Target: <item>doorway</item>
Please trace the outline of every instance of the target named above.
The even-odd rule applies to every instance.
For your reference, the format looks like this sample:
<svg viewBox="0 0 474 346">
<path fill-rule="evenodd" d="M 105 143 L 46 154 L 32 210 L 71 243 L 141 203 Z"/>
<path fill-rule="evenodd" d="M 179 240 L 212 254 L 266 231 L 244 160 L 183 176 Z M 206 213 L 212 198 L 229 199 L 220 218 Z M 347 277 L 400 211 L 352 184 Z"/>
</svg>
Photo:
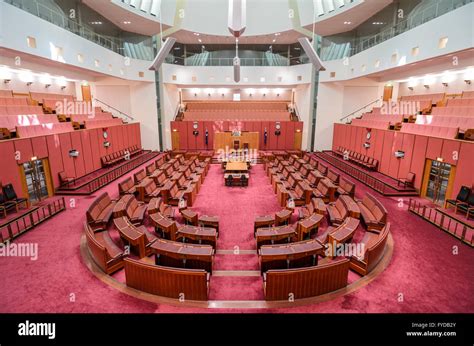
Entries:
<svg viewBox="0 0 474 346">
<path fill-rule="evenodd" d="M 24 186 L 28 194 L 30 202 L 34 204 L 50 196 L 50 187 L 49 164 L 47 159 L 39 160 L 35 160 L 23 163 L 22 168 L 23 173 L 24 177 Z"/>
<path fill-rule="evenodd" d="M 82 100 L 85 102 L 91 102 L 92 97 L 91 94 L 90 85 L 81 85 L 82 95 Z"/>
<path fill-rule="evenodd" d="M 423 196 L 424 196 L 432 201 L 436 204 L 443 205 L 447 196 L 449 196 L 452 185 L 454 179 L 455 167 L 448 163 L 435 160 L 427 160 L 425 168 L 425 174 L 423 186 Z"/>
<path fill-rule="evenodd" d="M 302 132 L 300 131 L 296 131 L 294 137 L 294 147 L 293 149 L 297 150 L 301 150 L 302 144 Z"/>
<path fill-rule="evenodd" d="M 178 132 L 174 130 L 171 132 L 172 146 L 172 150 L 180 150 L 180 141 L 179 132 Z"/>
<path fill-rule="evenodd" d="M 383 101 L 390 101 L 392 98 L 393 90 L 393 86 L 391 85 L 386 85 L 384 86 L 383 97 Z"/>
</svg>

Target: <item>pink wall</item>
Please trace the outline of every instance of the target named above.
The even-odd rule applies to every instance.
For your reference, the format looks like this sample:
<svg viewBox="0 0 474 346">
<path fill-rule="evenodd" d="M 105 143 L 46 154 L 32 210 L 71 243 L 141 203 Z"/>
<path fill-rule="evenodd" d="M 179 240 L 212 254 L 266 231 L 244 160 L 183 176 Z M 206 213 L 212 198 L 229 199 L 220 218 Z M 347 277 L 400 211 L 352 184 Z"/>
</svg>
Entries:
<svg viewBox="0 0 474 346">
<path fill-rule="evenodd" d="M 416 173 L 415 188 L 421 188 L 424 169 L 426 159 L 436 159 L 440 157 L 446 162 L 456 166 L 456 174 L 451 198 L 454 198 L 462 185 L 470 186 L 474 185 L 474 160 L 474 143 L 456 140 L 452 140 L 409 134 L 387 130 L 372 129 L 370 141 L 371 147 L 367 150 L 361 145 L 366 141 L 367 129 L 360 127 L 343 124 L 334 124 L 333 149 L 342 146 L 360 153 L 376 158 L 379 162 L 379 171 L 394 178 L 406 177 L 408 172 Z M 398 150 L 405 151 L 405 157 L 401 159 L 396 159 L 393 153 Z"/>
<path fill-rule="evenodd" d="M 276 121 L 197 121 L 199 134 L 198 136 L 193 136 L 193 121 L 171 121 L 171 130 L 179 132 L 180 136 L 180 149 L 185 150 L 213 150 L 215 132 L 231 131 L 235 129 L 252 132 L 259 132 L 259 150 L 290 150 L 294 148 L 294 143 L 295 131 L 303 131 L 303 122 L 298 122 L 284 121 L 280 122 L 281 126 L 279 137 L 275 135 L 276 125 Z M 207 148 L 205 144 L 205 130 L 207 129 L 209 134 Z M 267 143 L 264 145 L 264 132 L 267 128 Z"/>
<path fill-rule="evenodd" d="M 2 166 L 0 180 L 2 184 L 12 183 L 18 195 L 23 195 L 19 165 L 30 160 L 35 155 L 38 159 L 49 158 L 49 162 L 54 186 L 58 188 L 59 184 L 58 172 L 64 171 L 69 177 L 81 177 L 101 168 L 100 157 L 135 145 L 141 146 L 139 123 L 124 125 L 109 127 L 107 140 L 112 144 L 109 148 L 103 148 L 103 140 L 102 129 L 94 129 L 77 131 L 56 135 L 0 141 L 0 157 L 2 157 Z M 69 157 L 70 149 L 77 149 L 80 153 L 79 157 L 73 158 Z"/>
</svg>

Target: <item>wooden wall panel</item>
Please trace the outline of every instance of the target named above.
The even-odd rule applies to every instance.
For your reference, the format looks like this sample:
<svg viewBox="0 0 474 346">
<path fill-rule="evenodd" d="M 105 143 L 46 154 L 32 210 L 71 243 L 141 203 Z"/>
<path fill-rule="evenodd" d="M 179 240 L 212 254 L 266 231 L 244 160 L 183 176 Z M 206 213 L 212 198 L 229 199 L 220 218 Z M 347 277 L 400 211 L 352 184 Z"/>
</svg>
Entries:
<svg viewBox="0 0 474 346">
<path fill-rule="evenodd" d="M 388 131 L 384 133 L 384 139 L 381 160 L 379 164 L 380 169 L 379 167 L 380 172 L 381 172 L 388 175 L 389 173 L 389 169 L 391 156 L 391 152 L 393 140 L 394 135 L 393 132 L 388 132 Z"/>
<path fill-rule="evenodd" d="M 454 140 L 443 140 L 442 150 L 441 153 L 441 157 L 443 158 L 444 162 L 448 163 L 452 165 L 457 165 L 459 156 L 461 142 Z M 473 169 L 474 167 L 474 162 L 473 164 Z M 474 176 L 474 171 L 473 174 Z"/>
<path fill-rule="evenodd" d="M 460 146 L 459 157 L 456 169 L 456 174 L 450 198 L 455 198 L 461 187 L 462 186 L 474 187 L 474 173 L 473 175 L 474 167 L 473 161 L 474 155 L 474 143 L 461 142 Z"/>
<path fill-rule="evenodd" d="M 291 149 L 294 145 L 295 138 L 296 124 L 295 122 L 287 122 L 286 125 L 287 129 L 286 130 L 285 139 L 285 143 L 283 149 Z"/>
<path fill-rule="evenodd" d="M 22 187 L 19 171 L 19 166 L 15 158 L 15 147 L 12 141 L 2 141 L 0 144 L 0 155 L 2 162 L 2 168 L 0 176 L 0 183 L 5 185 L 11 182 L 18 196 L 25 196 L 23 192 Z"/>
<path fill-rule="evenodd" d="M 390 159 L 388 175 L 392 177 L 398 177 L 399 165 L 400 167 L 401 159 L 396 157 L 395 157 L 394 153 L 398 150 L 402 150 L 403 148 L 403 133 L 398 132 L 394 132 L 393 137 L 392 145 L 390 153 Z"/>
<path fill-rule="evenodd" d="M 80 177 L 85 175 L 84 153 L 82 149 L 81 135 L 79 131 L 75 132 L 71 132 L 71 144 L 72 148 L 78 151 L 79 151 L 79 156 L 72 159 L 75 169 L 75 177 Z"/>
<path fill-rule="evenodd" d="M 84 162 L 85 174 L 89 174 L 95 170 L 93 161 L 92 148 L 91 144 L 92 140 L 90 131 L 82 131 L 81 134 L 82 154 Z"/>
<path fill-rule="evenodd" d="M 415 135 L 409 134 L 403 134 L 403 142 L 401 150 L 405 152 L 405 157 L 402 159 L 400 159 L 400 164 L 398 173 L 398 177 L 403 178 L 405 178 L 410 171 L 411 164 L 413 155 L 413 148 L 415 139 Z"/>
<path fill-rule="evenodd" d="M 436 160 L 437 158 L 441 156 L 441 152 L 443 143 L 443 139 L 439 138 L 428 137 L 428 144 L 427 148 L 426 157 L 432 159 Z"/>
<path fill-rule="evenodd" d="M 46 141 L 48 149 L 48 155 L 50 168 L 54 186 L 57 187 L 60 185 L 58 173 L 64 171 L 64 168 L 62 159 L 61 148 L 60 144 L 59 135 L 50 135 L 46 137 Z"/>
<path fill-rule="evenodd" d="M 48 156 L 48 149 L 45 136 L 40 136 L 42 137 L 35 137 L 31 138 L 31 140 L 33 151 L 34 157 L 35 155 L 38 159 L 47 158 Z"/>
<path fill-rule="evenodd" d="M 18 159 L 17 163 L 22 164 L 31 160 L 31 156 L 32 158 L 34 156 L 33 151 L 31 140 L 30 138 L 26 138 L 24 139 L 19 139 L 14 141 L 14 145 L 16 154 Z"/>
<path fill-rule="evenodd" d="M 70 133 L 67 133 L 63 134 L 59 134 L 60 145 L 61 151 L 62 161 L 63 159 L 64 170 L 65 174 L 70 177 L 76 177 L 76 175 L 74 163 L 73 158 L 69 157 L 69 152 L 72 148 L 71 138 Z"/>
</svg>

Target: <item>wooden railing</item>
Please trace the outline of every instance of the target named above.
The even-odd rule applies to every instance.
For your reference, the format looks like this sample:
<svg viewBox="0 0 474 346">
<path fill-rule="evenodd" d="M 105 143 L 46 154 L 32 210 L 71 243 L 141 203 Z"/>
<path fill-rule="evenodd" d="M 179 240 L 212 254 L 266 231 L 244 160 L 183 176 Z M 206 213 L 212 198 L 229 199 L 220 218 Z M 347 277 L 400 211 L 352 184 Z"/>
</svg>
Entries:
<svg viewBox="0 0 474 346">
<path fill-rule="evenodd" d="M 44 221 L 52 217 L 58 213 L 66 209 L 64 197 L 52 201 L 52 202 L 32 210 L 18 217 L 11 220 L 0 227 L 0 243 L 3 243 L 7 241 L 11 241 L 22 234 L 33 228 Z"/>
<path fill-rule="evenodd" d="M 459 220 L 454 218 L 447 214 L 435 208 L 432 208 L 425 205 L 416 200 L 410 198 L 408 206 L 408 210 L 415 214 L 419 215 L 421 217 L 439 228 L 444 231 L 450 234 L 459 239 L 470 246 L 474 246 L 473 239 L 467 239 L 466 235 L 468 231 L 473 232 L 473 228 Z"/>
<path fill-rule="evenodd" d="M 393 189 L 390 185 L 372 176 L 366 172 L 342 161 L 332 156 L 322 152 L 315 154 L 317 157 L 329 163 L 335 167 L 346 173 L 352 177 L 360 181 L 383 195 L 387 195 L 396 194 Z"/>
<path fill-rule="evenodd" d="M 146 162 L 156 157 L 162 153 L 158 152 L 150 152 L 144 154 L 124 163 L 105 173 L 97 177 L 89 182 L 85 184 L 80 187 L 80 191 L 68 190 L 70 191 L 58 191 L 58 193 L 74 194 L 81 195 L 88 195 L 98 190 L 104 186 L 117 179 L 121 177 L 125 174 L 141 165 Z"/>
</svg>

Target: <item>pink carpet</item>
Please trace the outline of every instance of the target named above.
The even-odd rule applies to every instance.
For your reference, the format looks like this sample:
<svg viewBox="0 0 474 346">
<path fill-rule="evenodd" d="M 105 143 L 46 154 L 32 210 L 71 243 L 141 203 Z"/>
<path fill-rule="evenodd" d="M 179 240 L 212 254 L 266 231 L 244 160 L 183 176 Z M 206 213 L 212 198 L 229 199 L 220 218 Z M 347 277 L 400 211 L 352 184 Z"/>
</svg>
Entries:
<svg viewBox="0 0 474 346">
<path fill-rule="evenodd" d="M 367 192 L 376 195 L 387 208 L 395 245 L 394 253 L 389 267 L 371 283 L 355 292 L 320 304 L 284 309 L 259 310 L 247 309 L 202 309 L 171 306 L 146 302 L 121 293 L 98 280 L 85 266 L 80 255 L 79 246 L 86 209 L 96 196 L 107 190 L 114 198 L 118 196 L 117 184 L 121 178 L 89 197 L 66 197 L 66 201 L 74 200 L 76 205 L 17 239 L 17 243 L 39 243 L 39 256 L 36 262 L 24 257 L 0 257 L 0 269 L 2 276 L 0 283 L 0 312 L 177 312 L 413 312 L 474 312 L 472 272 L 474 272 L 473 250 L 456 239 L 407 211 L 407 198 L 401 208 L 397 198 L 383 197 L 357 182 L 356 194 L 359 199 Z M 255 249 L 255 242 L 252 235 L 254 216 L 273 212 L 279 209 L 276 198 L 261 165 L 253 167 L 249 188 L 224 186 L 221 170 L 217 164 L 212 166 L 193 208 L 201 213 L 220 216 L 221 222 L 218 249 L 230 250 L 237 246 L 241 249 Z M 226 300 L 257 300 L 264 299 L 260 277 L 228 277 L 216 276 L 211 279 L 211 299 Z M 215 270 L 255 270 L 257 257 L 253 255 L 217 255 L 215 265 Z M 458 246 L 458 254 L 453 254 L 453 246 Z M 143 166 L 125 176 L 131 176 Z M 358 277 L 350 277 L 351 282 Z M 122 271 L 117 277 L 124 276 Z"/>
</svg>

